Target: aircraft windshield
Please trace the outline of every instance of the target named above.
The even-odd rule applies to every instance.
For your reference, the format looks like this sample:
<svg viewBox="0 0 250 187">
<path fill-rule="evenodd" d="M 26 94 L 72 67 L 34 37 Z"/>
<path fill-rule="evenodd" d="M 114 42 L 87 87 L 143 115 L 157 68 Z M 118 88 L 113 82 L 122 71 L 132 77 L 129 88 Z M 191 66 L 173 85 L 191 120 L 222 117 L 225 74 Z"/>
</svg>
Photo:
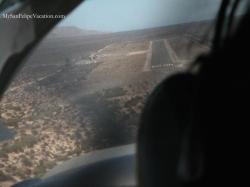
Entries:
<svg viewBox="0 0 250 187">
<path fill-rule="evenodd" d="M 213 31 L 213 20 L 219 5 L 219 1 L 181 0 L 131 0 L 125 1 L 109 0 L 105 1 L 97 0 L 88 0 L 76 9 L 72 14 L 49 33 L 30 57 L 7 90 L 0 104 L 1 113 L 0 124 L 0 186 L 8 186 L 22 180 L 42 176 L 53 167 L 61 164 L 65 161 L 94 150 L 134 143 L 136 139 L 136 132 L 141 111 L 148 95 L 156 85 L 166 77 L 179 71 L 183 71 L 199 54 L 209 51 L 211 38 Z"/>
</svg>

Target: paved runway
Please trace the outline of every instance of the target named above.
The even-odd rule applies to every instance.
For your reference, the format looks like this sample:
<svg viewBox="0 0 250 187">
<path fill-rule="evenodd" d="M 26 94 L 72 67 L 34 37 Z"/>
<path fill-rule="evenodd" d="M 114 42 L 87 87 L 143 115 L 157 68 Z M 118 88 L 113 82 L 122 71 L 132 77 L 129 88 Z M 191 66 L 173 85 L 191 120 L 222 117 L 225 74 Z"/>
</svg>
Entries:
<svg viewBox="0 0 250 187">
<path fill-rule="evenodd" d="M 166 49 L 164 42 L 164 40 L 157 40 L 153 42 L 152 47 L 152 57 L 151 64 L 153 67 L 156 66 L 161 66 L 167 64 L 172 64 L 172 61 L 167 50 Z"/>
</svg>

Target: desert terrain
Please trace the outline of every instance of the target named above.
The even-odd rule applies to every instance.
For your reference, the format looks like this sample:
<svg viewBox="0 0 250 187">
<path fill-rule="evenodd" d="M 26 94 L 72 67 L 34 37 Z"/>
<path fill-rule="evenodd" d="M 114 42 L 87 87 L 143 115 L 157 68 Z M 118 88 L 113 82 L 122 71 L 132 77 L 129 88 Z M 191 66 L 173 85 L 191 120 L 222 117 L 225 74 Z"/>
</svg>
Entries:
<svg viewBox="0 0 250 187">
<path fill-rule="evenodd" d="M 46 37 L 30 56 L 7 90 L 0 104 L 0 164 L 0 187 L 8 186 L 22 180 L 42 176 L 50 169 L 74 157 L 94 150 L 127 144 L 135 142 L 138 123 L 141 111 L 150 92 L 165 78 L 175 73 L 184 71 L 199 54 L 208 52 L 210 47 L 211 29 L 210 22 L 199 22 L 152 29 L 115 33 L 84 32 L 74 28 L 57 28 Z"/>
</svg>

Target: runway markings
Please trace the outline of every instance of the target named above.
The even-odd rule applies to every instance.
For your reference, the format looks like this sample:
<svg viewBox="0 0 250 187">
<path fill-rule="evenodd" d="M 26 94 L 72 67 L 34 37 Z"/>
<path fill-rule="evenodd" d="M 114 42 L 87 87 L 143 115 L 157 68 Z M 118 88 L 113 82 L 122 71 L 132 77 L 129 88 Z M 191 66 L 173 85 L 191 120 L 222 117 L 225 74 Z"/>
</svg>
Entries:
<svg viewBox="0 0 250 187">
<path fill-rule="evenodd" d="M 168 52 L 171 59 L 173 63 L 178 63 L 179 60 L 175 52 L 171 46 L 167 39 L 164 39 L 164 43 L 167 51 Z"/>
<path fill-rule="evenodd" d="M 151 71 L 151 67 L 152 53 L 152 45 L 153 43 L 154 42 L 150 41 L 148 50 L 147 51 L 146 61 L 144 67 L 143 68 L 143 72 Z"/>
<path fill-rule="evenodd" d="M 156 68 L 167 67 L 175 67 L 175 65 L 173 64 L 162 64 L 158 65 L 153 65 L 152 68 Z"/>
</svg>

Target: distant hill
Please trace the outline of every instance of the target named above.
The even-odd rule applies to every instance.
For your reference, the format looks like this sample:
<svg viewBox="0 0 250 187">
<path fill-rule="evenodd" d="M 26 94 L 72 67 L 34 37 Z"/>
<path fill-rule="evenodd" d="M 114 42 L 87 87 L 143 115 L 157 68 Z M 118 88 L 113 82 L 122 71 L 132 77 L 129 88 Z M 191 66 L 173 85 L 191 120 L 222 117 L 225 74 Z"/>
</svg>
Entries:
<svg viewBox="0 0 250 187">
<path fill-rule="evenodd" d="M 191 35 L 196 38 L 202 38 L 203 42 L 210 42 L 213 35 L 214 20 L 205 20 L 203 21 L 173 25 L 161 27 L 143 29 L 141 30 L 136 30 L 117 32 L 104 32 L 92 30 L 87 30 L 76 27 L 70 26 L 60 26 L 55 28 L 49 33 L 44 41 L 48 41 L 51 39 L 57 39 L 61 40 L 62 39 L 67 40 L 71 38 L 85 39 L 90 40 L 90 39 L 95 40 L 110 40 L 114 41 L 121 40 L 152 40 L 157 38 L 161 38 L 168 37 L 175 35 L 175 36 L 180 35 L 186 34 Z"/>
<path fill-rule="evenodd" d="M 102 32 L 91 30 L 84 30 L 77 27 L 71 26 L 60 26 L 55 28 L 48 34 L 48 36 L 46 37 L 53 38 L 69 37 L 80 36 L 85 36 L 94 35 L 105 34 Z"/>
</svg>

